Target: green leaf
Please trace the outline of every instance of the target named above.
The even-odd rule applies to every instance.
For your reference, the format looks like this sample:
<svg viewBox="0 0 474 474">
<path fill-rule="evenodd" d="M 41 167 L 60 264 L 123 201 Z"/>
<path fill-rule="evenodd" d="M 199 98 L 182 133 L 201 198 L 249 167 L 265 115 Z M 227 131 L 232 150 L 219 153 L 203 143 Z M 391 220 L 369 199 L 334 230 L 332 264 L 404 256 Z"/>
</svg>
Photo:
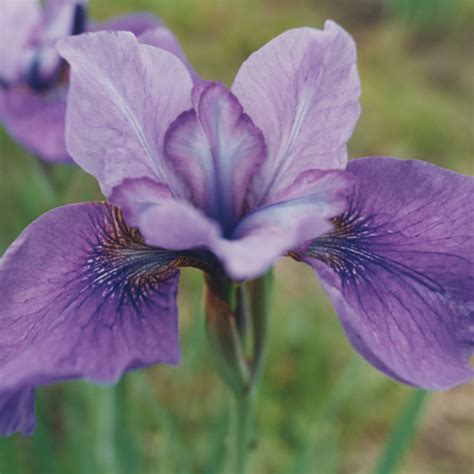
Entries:
<svg viewBox="0 0 474 474">
<path fill-rule="evenodd" d="M 374 472 L 376 474 L 388 474 L 395 473 L 407 452 L 415 435 L 420 417 L 421 417 L 428 392 L 421 390 L 414 390 L 393 428 L 386 445 L 380 457 Z"/>
</svg>

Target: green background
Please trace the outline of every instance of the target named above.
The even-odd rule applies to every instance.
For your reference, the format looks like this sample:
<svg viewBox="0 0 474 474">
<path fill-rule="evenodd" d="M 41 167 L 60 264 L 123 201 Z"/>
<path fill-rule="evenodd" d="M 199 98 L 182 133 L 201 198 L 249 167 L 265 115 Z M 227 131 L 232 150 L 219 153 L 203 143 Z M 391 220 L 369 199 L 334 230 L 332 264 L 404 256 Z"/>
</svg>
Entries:
<svg viewBox="0 0 474 474">
<path fill-rule="evenodd" d="M 472 175 L 474 66 L 472 57 L 474 4 L 463 0 L 300 0 L 220 0 L 91 0 L 91 13 L 97 19 L 140 9 L 158 14 L 175 31 L 192 63 L 203 77 L 230 83 L 243 59 L 270 39 L 288 28 L 306 25 L 321 28 L 326 18 L 333 18 L 352 34 L 357 42 L 362 91 L 362 115 L 349 146 L 350 156 L 385 155 L 420 159 Z M 180 368 L 155 367 L 127 375 L 117 387 L 98 387 L 85 382 L 70 382 L 38 389 L 38 429 L 32 438 L 15 437 L 0 440 L 0 474 L 23 473 L 225 473 L 228 392 L 216 375 L 207 349 L 200 306 L 202 277 L 197 271 L 185 270 L 179 297 L 183 358 Z M 256 424 L 251 456 L 250 473 L 373 473 L 393 425 L 409 403 L 398 441 L 408 441 L 410 428 L 404 425 L 415 416 L 418 393 L 389 379 L 356 356 L 345 337 L 329 301 L 309 267 L 286 260 L 276 266 L 274 313 L 268 362 L 257 405 Z M 0 252 L 4 251 L 26 225 L 49 208 L 70 202 L 100 198 L 96 182 L 77 168 L 58 166 L 47 170 L 0 131 Z M 466 473 L 473 469 L 474 411 L 472 385 L 428 396 L 417 437 L 398 467 L 401 473 Z"/>
</svg>

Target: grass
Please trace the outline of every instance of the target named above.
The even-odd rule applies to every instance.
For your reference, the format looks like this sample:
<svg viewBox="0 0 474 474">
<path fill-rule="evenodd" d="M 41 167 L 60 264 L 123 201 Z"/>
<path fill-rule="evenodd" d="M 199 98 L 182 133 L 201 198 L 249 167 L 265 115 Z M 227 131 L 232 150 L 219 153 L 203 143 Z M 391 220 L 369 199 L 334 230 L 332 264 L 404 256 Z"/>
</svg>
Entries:
<svg viewBox="0 0 474 474">
<path fill-rule="evenodd" d="M 358 44 L 363 113 L 350 144 L 350 157 L 381 154 L 425 160 L 472 175 L 472 62 L 467 42 L 474 9 L 467 1 L 443 2 L 370 1 L 210 0 L 141 0 L 91 1 L 95 18 L 141 9 L 158 13 L 178 35 L 191 61 L 202 76 L 230 83 L 244 57 L 283 30 L 303 24 L 321 27 L 325 18 L 333 18 L 352 32 Z M 225 473 L 228 394 L 214 372 L 205 339 L 203 319 L 199 309 L 202 283 L 200 273 L 185 270 L 180 293 L 183 363 L 179 368 L 155 367 L 126 375 L 117 387 L 99 387 L 80 380 L 39 389 L 38 430 L 32 438 L 0 439 L 0 474 L 105 473 Z M 366 473 L 374 471 L 392 426 L 398 419 L 414 391 L 385 377 L 356 356 L 343 334 L 333 310 L 310 269 L 291 261 L 277 264 L 275 298 L 268 363 L 258 401 L 251 465 L 251 473 Z M 2 132 L 0 138 L 0 250 L 5 250 L 24 227 L 47 209 L 69 202 L 90 200 L 101 197 L 93 179 L 75 168 L 58 166 L 46 171 Z M 418 436 L 398 472 L 425 473 L 468 472 L 474 461 L 468 440 L 473 436 L 471 388 L 464 387 L 430 395 Z M 51 191 L 50 180 L 59 191 Z M 416 2 L 416 12 L 409 9 Z"/>
</svg>

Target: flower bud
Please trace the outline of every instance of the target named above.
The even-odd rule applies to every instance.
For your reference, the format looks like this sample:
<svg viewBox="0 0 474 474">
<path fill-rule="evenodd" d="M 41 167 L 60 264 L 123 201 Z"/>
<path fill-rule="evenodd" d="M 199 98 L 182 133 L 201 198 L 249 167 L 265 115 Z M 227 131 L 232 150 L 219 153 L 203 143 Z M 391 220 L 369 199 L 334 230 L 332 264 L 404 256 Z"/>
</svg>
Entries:
<svg viewBox="0 0 474 474">
<path fill-rule="evenodd" d="M 251 371 L 244 347 L 245 337 L 243 333 L 245 325 L 240 319 L 245 318 L 246 304 L 242 300 L 244 293 L 232 282 L 224 277 L 218 279 L 207 276 L 205 290 L 204 299 L 207 333 L 216 367 L 225 382 L 237 393 L 245 393 L 251 385 Z"/>
</svg>

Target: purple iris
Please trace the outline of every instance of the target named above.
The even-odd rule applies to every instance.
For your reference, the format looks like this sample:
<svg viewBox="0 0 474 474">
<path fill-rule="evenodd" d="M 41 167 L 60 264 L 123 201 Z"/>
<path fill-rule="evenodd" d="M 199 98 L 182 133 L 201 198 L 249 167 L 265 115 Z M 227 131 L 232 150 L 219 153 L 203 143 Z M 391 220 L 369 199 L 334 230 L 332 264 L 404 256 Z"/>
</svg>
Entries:
<svg viewBox="0 0 474 474">
<path fill-rule="evenodd" d="M 66 99 L 68 83 L 68 68 L 66 63 L 59 55 L 54 46 L 57 40 L 86 31 L 107 30 L 128 30 L 139 36 L 150 28 L 155 28 L 161 23 L 155 18 L 146 14 L 135 14 L 114 18 L 99 24 L 88 21 L 86 9 L 86 0 L 47 0 L 44 9 L 39 0 L 0 0 L 0 121 L 15 140 L 44 160 L 62 162 L 71 162 L 64 144 Z M 179 47 L 170 31 L 163 27 L 162 35 L 166 37 L 164 47 L 174 52 L 179 51 Z"/>
<path fill-rule="evenodd" d="M 203 81 L 177 57 L 153 45 L 160 44 L 159 30 L 148 32 L 146 45 L 127 32 L 100 32 L 68 38 L 60 43 L 59 51 L 72 68 L 66 125 L 67 149 L 76 162 L 96 177 L 108 201 L 68 205 L 48 212 L 29 226 L 7 251 L 0 263 L 0 429 L 4 434 L 34 430 L 33 387 L 68 378 L 85 377 L 97 382 L 114 382 L 124 371 L 156 363 L 177 364 L 179 355 L 176 297 L 180 267 L 191 266 L 202 269 L 210 279 L 229 278 L 237 282 L 261 276 L 279 257 L 288 256 L 313 266 L 331 299 L 352 344 L 370 363 L 395 379 L 421 388 L 444 389 L 466 382 L 474 374 L 468 362 L 474 340 L 473 299 L 473 179 L 423 162 L 374 157 L 347 162 L 346 144 L 359 117 L 359 83 L 354 42 L 343 29 L 328 21 L 323 31 L 304 27 L 279 35 L 243 63 L 230 90 L 220 83 Z"/>
</svg>

